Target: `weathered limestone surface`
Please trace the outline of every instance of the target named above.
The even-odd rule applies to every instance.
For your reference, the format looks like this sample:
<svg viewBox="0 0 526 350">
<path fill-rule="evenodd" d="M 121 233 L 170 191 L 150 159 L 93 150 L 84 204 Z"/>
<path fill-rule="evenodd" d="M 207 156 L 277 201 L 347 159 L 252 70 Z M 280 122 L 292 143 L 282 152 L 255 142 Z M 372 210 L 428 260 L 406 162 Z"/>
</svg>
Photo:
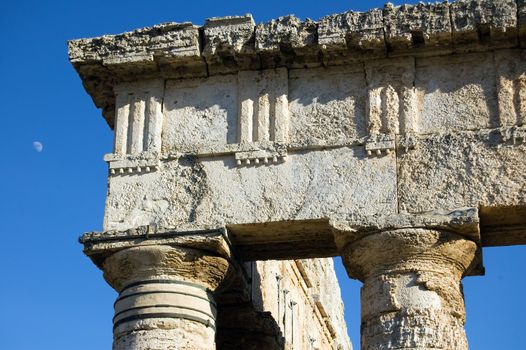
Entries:
<svg viewBox="0 0 526 350">
<path fill-rule="evenodd" d="M 494 129 L 490 131 L 481 131 L 465 132 L 454 135 L 430 135 L 420 140 L 418 148 L 401 155 L 398 162 L 400 178 L 398 189 L 400 208 L 410 212 L 420 212 L 443 208 L 465 206 L 502 207 L 522 205 L 526 200 L 526 176 L 524 172 L 526 161 L 526 146 L 522 143 L 513 144 L 512 135 L 521 129 Z M 435 171 L 438 167 L 442 171 Z"/>
<path fill-rule="evenodd" d="M 495 59 L 496 63 L 495 72 L 498 83 L 497 95 L 499 101 L 498 118 L 501 126 L 525 125 L 526 107 L 525 99 L 526 89 L 526 78 L 525 74 L 526 62 L 526 58 L 524 51 L 514 50 L 503 50 L 495 52 Z"/>
<path fill-rule="evenodd" d="M 167 227 L 177 227 L 189 229 L 196 227 L 218 227 L 227 224 L 324 218 L 334 214 L 343 215 L 354 208 L 368 208 L 369 213 L 395 212 L 396 172 L 394 156 L 364 160 L 364 149 L 343 148 L 339 149 L 289 154 L 286 161 L 273 166 L 236 167 L 235 160 L 183 158 L 176 162 L 163 163 L 164 171 L 133 176 L 127 175 L 113 177 L 109 185 L 106 218 L 106 228 L 120 230 L 154 223 Z M 381 186 L 385 191 L 376 191 Z"/>
<path fill-rule="evenodd" d="M 387 44 L 394 50 L 399 49 L 417 48 L 424 45 L 427 47 L 448 47 L 451 42 L 451 28 L 450 7 L 448 3 L 420 3 L 414 6 L 406 5 L 395 7 L 390 4 L 386 5 L 384 12 L 385 32 Z"/>
<path fill-rule="evenodd" d="M 68 42 L 70 58 L 88 91 L 115 132 L 114 152 L 104 156 L 109 165 L 108 191 L 103 232 L 83 236 L 85 251 L 97 265 L 108 271 L 126 263 L 111 260 L 135 249 L 190 249 L 209 252 L 236 271 L 228 287 L 217 289 L 219 332 L 202 331 L 200 347 L 216 338 L 220 349 L 257 349 L 260 343 L 271 349 L 350 349 L 331 264 L 324 260 L 289 260 L 344 256 L 350 276 L 363 280 L 362 345 L 363 349 L 414 348 L 466 349 L 463 300 L 459 287 L 462 276 L 482 274 L 482 246 L 526 244 L 526 55 L 524 48 L 526 13 L 524 0 L 465 0 L 446 3 L 407 5 L 330 15 L 316 21 L 287 16 L 257 25 L 251 15 L 208 19 L 203 27 L 170 23 L 122 34 Z M 202 326 L 173 317 L 173 325 L 157 333 L 131 325 L 130 334 L 117 328 L 116 347 L 125 347 L 124 341 L 141 350 L 171 334 L 182 338 Z M 188 280 L 175 270 L 165 277 L 174 281 Z M 202 265 L 204 278 L 215 269 Z"/>
<path fill-rule="evenodd" d="M 418 105 L 421 114 L 420 129 L 421 134 L 434 134 L 446 131 L 457 131 L 487 129 L 498 125 L 498 117 L 496 96 L 497 92 L 496 76 L 493 53 L 475 53 L 463 55 L 443 57 L 422 58 L 416 60 L 416 76 L 415 83 Z"/>
<path fill-rule="evenodd" d="M 203 57 L 207 60 L 208 70 L 212 74 L 217 73 L 221 74 L 234 70 L 238 70 L 240 66 L 252 69 L 257 69 L 258 67 L 254 50 L 254 35 L 255 24 L 251 15 L 249 14 L 244 16 L 235 16 L 219 18 L 212 18 L 208 19 L 203 27 L 204 39 Z"/>
<path fill-rule="evenodd" d="M 214 349 L 214 338 L 219 349 L 280 349 L 287 348 L 352 349 L 343 318 L 343 306 L 331 258 L 288 261 L 271 261 L 247 263 L 244 269 L 238 266 L 224 231 L 218 230 L 178 232 L 158 226 L 143 226 L 134 229 L 85 234 L 81 239 L 87 255 L 104 270 L 106 280 L 120 293 L 115 306 L 114 349 L 144 349 L 153 346 L 164 349 Z M 174 297 L 178 293 L 197 297 Z"/>
<path fill-rule="evenodd" d="M 384 48 L 383 27 L 383 13 L 380 9 L 375 9 L 364 13 L 355 12 L 351 11 L 340 14 L 332 15 L 322 18 L 319 22 L 318 32 L 319 38 L 319 43 L 324 50 L 339 49 L 350 47 L 365 49 Z"/>
<path fill-rule="evenodd" d="M 302 145 L 345 142 L 345 140 L 362 138 L 367 135 L 366 123 L 365 98 L 366 82 L 362 66 L 320 68 L 305 70 L 292 70 L 289 74 L 290 93 L 289 97 L 290 115 L 290 141 L 297 144 Z"/>
<path fill-rule="evenodd" d="M 343 254 L 350 276 L 359 279 L 364 282 L 361 293 L 362 309 L 362 330 L 361 349 L 421 349 L 425 348 L 442 349 L 468 349 L 464 330 L 465 310 L 460 281 L 472 263 L 477 248 L 475 242 L 445 231 L 418 229 L 406 229 L 371 234 L 349 243 Z"/>
<path fill-rule="evenodd" d="M 524 203 L 521 144 L 524 138 L 522 107 L 525 98 L 522 86 L 524 67 L 520 50 L 507 50 L 493 53 L 477 53 L 444 57 L 400 58 L 376 61 L 357 66 L 290 70 L 272 69 L 255 74 L 240 73 L 199 79 L 168 80 L 163 89 L 155 90 L 151 82 L 119 84 L 119 92 L 136 91 L 141 83 L 153 96 L 118 108 L 118 117 L 123 113 L 124 126 L 116 122 L 116 153 L 108 156 L 111 172 L 105 221 L 105 229 L 124 229 L 151 224 L 188 229 L 263 222 L 322 219 L 349 213 L 394 213 L 398 210 L 413 212 L 451 209 L 464 206 L 516 206 Z M 154 118 L 152 103 L 159 103 L 164 113 Z M 146 138 L 142 136 L 141 127 L 148 130 Z M 254 86 L 245 85 L 254 80 L 259 81 Z M 145 120 L 134 124 L 142 114 Z M 132 145 L 123 146 L 120 138 Z M 158 130 L 162 119 L 162 137 Z M 397 149 L 396 155 L 385 153 Z"/>
<path fill-rule="evenodd" d="M 317 66 L 316 59 L 317 52 L 310 48 L 317 43 L 317 22 L 308 19 L 303 22 L 293 15 L 289 15 L 257 25 L 255 32 L 255 48 L 262 66 L 272 68 L 287 65 L 299 67 L 308 66 Z"/>
<path fill-rule="evenodd" d="M 413 54 L 429 55 L 431 51 L 446 53 L 485 50 L 485 47 L 513 47 L 517 45 L 518 32 L 523 37 L 525 25 L 524 4 L 523 0 L 512 1 L 469 0 L 454 2 L 450 4 L 420 4 L 395 7 L 389 4 L 383 9 L 373 9 L 365 13 L 351 11 L 325 17 L 317 21 L 307 20 L 303 22 L 290 15 L 256 26 L 250 15 L 208 19 L 202 29 L 187 23 L 168 23 L 117 35 L 109 35 L 98 38 L 74 40 L 68 43 L 70 59 L 83 79 L 86 88 L 111 125 L 114 117 L 113 86 L 116 81 L 135 79 L 140 75 L 161 75 L 167 78 L 198 77 L 240 70 L 270 68 L 284 66 L 292 68 L 339 64 L 389 56 L 411 49 Z M 199 29 L 205 34 L 200 38 Z"/>
<path fill-rule="evenodd" d="M 237 77 L 231 75 L 199 79 L 175 80 L 167 82 L 163 106 L 166 117 L 163 129 L 164 136 L 162 145 L 164 152 L 168 152 L 172 149 L 205 146 L 209 144 L 228 144 L 236 142 L 238 129 L 236 120 L 230 116 L 237 114 L 237 107 L 236 103 L 238 98 Z"/>
<path fill-rule="evenodd" d="M 466 0 L 451 3 L 451 13 L 454 43 L 457 47 L 476 43 L 480 41 L 483 42 L 493 41 L 499 45 L 515 44 L 517 37 L 517 4 L 515 0 L 501 0 L 497 1 L 485 0 L 472 1 Z"/>
</svg>

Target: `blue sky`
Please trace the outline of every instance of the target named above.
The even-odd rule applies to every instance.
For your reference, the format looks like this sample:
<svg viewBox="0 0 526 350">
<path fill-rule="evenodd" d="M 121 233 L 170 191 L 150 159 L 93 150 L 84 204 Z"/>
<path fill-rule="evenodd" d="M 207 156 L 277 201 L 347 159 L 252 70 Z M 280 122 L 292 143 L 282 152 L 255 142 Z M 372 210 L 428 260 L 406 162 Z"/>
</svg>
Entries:
<svg viewBox="0 0 526 350">
<path fill-rule="evenodd" d="M 101 157 L 111 151 L 112 133 L 82 87 L 80 80 L 67 60 L 66 40 L 121 32 L 166 21 L 203 23 L 207 17 L 252 13 L 257 22 L 292 13 L 299 17 L 316 19 L 328 14 L 350 10 L 363 10 L 384 5 L 378 1 L 251 1 L 247 0 L 201 1 L 68 1 L 9 1 L 3 3 L 0 13 L 0 93 L 2 125 L 1 129 L 0 193 L 4 199 L 0 203 L 0 261 L 3 271 L 0 281 L 0 349 L 13 350 L 86 350 L 111 349 L 112 309 L 115 293 L 103 280 L 101 273 L 82 253 L 76 238 L 85 231 L 101 229 L 106 187 L 107 168 Z M 486 276 L 466 278 L 465 285 L 468 323 L 467 330 L 471 348 L 478 350 L 501 349 L 522 349 L 526 341 L 526 332 L 522 331 L 526 316 L 526 273 L 526 247 L 484 249 Z M 351 337 L 357 350 L 359 342 L 359 283 L 348 279 L 338 262 L 338 271 L 346 308 L 346 315 Z M 37 152 L 33 146 L 34 141 L 42 142 L 43 152 Z"/>
</svg>

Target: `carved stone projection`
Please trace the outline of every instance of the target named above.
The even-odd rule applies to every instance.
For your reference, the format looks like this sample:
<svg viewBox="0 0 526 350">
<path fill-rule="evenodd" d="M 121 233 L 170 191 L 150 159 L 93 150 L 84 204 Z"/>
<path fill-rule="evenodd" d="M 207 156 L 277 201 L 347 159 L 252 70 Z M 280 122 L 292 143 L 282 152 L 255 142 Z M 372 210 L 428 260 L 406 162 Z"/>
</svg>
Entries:
<svg viewBox="0 0 526 350">
<path fill-rule="evenodd" d="M 415 78 L 415 63 L 414 58 L 403 58 L 366 63 L 366 74 L 368 86 L 367 107 L 367 121 L 370 136 L 365 146 L 368 155 L 376 154 L 380 156 L 384 152 L 389 153 L 395 149 L 395 134 L 411 135 L 418 131 L 418 124 L 416 106 L 416 97 L 414 84 Z"/>
<path fill-rule="evenodd" d="M 254 71 L 243 71 L 238 73 L 239 104 L 238 121 L 239 128 L 238 133 L 238 144 L 267 144 L 271 145 L 285 144 L 288 140 L 288 125 L 289 121 L 288 102 L 288 72 L 286 68 L 279 68 L 274 70 Z M 253 151 L 238 152 L 235 157 L 238 165 L 244 164 L 248 165 L 254 162 L 255 164 L 272 162 L 286 159 L 286 153 L 282 152 L 257 149 Z"/>
<path fill-rule="evenodd" d="M 351 349 L 339 289 L 330 257 L 342 256 L 350 277 L 362 280 L 362 349 L 415 348 L 466 349 L 465 313 L 460 285 L 462 277 L 483 274 L 482 247 L 526 244 L 526 52 L 526 3 L 522 1 L 463 0 L 450 3 L 387 6 L 361 13 L 350 11 L 313 21 L 287 16 L 256 25 L 251 15 L 210 19 L 200 28 L 189 23 L 169 23 L 121 34 L 69 41 L 70 59 L 88 92 L 116 134 L 113 153 L 104 156 L 110 167 L 103 233 L 86 233 L 81 239 L 86 254 L 104 271 L 107 281 L 121 294 L 116 304 L 114 349 L 132 348 L 305 349 Z"/>
<path fill-rule="evenodd" d="M 116 112 L 114 147 L 114 154 L 106 156 L 105 160 L 109 161 L 111 174 L 136 173 L 155 171 L 159 165 L 159 155 L 161 151 L 161 135 L 163 119 L 162 106 L 162 100 L 164 92 L 164 81 L 159 79 L 153 81 L 137 83 L 123 83 L 115 86 Z"/>
</svg>

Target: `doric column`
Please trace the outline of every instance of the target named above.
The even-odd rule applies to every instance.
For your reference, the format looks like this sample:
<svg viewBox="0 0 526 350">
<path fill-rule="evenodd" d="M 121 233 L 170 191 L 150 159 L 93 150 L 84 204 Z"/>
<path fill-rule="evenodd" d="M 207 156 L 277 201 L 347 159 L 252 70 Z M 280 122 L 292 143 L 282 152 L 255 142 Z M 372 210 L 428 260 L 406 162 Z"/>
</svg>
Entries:
<svg viewBox="0 0 526 350">
<path fill-rule="evenodd" d="M 212 293 L 224 278 L 229 268 L 229 263 L 225 258 L 219 257 L 203 250 L 165 245 L 148 245 L 132 247 L 118 251 L 105 259 L 102 265 L 105 279 L 119 294 L 114 304 L 115 314 L 113 321 L 114 342 L 113 350 L 173 349 L 204 350 L 215 349 L 215 329 L 216 307 Z"/>
<path fill-rule="evenodd" d="M 342 251 L 344 262 L 351 277 L 359 279 L 364 283 L 361 292 L 361 350 L 400 349 L 426 349 L 463 350 L 468 348 L 464 329 L 465 319 L 465 311 L 461 281 L 473 261 L 477 247 L 476 243 L 462 236 L 442 230 L 417 228 L 389 230 L 361 235 L 355 240 L 348 242 Z"/>
</svg>

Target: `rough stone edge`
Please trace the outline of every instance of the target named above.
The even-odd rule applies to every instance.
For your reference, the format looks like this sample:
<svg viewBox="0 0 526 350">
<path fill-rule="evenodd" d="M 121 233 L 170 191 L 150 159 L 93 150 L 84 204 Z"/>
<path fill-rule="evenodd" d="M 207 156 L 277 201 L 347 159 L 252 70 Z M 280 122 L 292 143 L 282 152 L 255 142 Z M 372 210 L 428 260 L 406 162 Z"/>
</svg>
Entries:
<svg viewBox="0 0 526 350">
<path fill-rule="evenodd" d="M 238 260 L 228 236 L 225 228 L 204 229 L 200 230 L 182 231 L 172 228 L 167 228 L 149 225 L 123 230 L 112 230 L 101 232 L 88 232 L 79 237 L 79 243 L 83 244 L 84 248 L 84 252 L 99 268 L 106 257 L 120 250 L 132 247 L 152 245 L 174 245 L 197 249 L 206 250 L 230 260 Z"/>
<path fill-rule="evenodd" d="M 453 232 L 466 237 L 474 241 L 480 245 L 480 223 L 478 209 L 474 207 L 467 207 L 446 211 L 435 211 L 423 213 L 403 213 L 391 215 L 366 216 L 360 217 L 352 216 L 345 218 L 336 218 L 329 220 L 331 225 L 337 246 L 341 249 L 348 243 L 367 235 L 386 230 L 395 230 L 409 228 L 428 228 L 439 229 Z"/>
<path fill-rule="evenodd" d="M 166 23 L 120 34 L 68 41 L 68 51 L 70 60 L 82 79 L 86 90 L 92 97 L 96 106 L 102 109 L 109 126 L 113 126 L 114 109 L 113 86 L 119 81 L 160 76 L 167 78 L 205 77 L 210 75 L 231 73 L 245 69 L 260 69 L 281 66 L 292 68 L 342 64 L 398 55 L 427 55 L 486 50 L 498 47 L 517 47 L 526 35 L 526 0 L 504 0 L 498 4 L 490 0 L 460 0 L 452 3 L 419 4 L 395 6 L 389 3 L 382 9 L 375 8 L 365 12 L 348 11 L 343 13 L 326 16 L 317 21 L 308 20 L 302 21 L 291 15 L 255 25 L 251 15 L 207 19 L 204 26 L 198 27 L 188 23 Z M 459 18 L 464 24 L 459 27 Z"/>
<path fill-rule="evenodd" d="M 340 251 L 353 242 L 367 236 L 383 231 L 420 228 L 429 229 L 434 229 L 444 231 L 451 232 L 464 237 L 476 243 L 477 247 L 476 257 L 469 268 L 467 275 L 472 276 L 481 276 L 485 274 L 485 269 L 483 263 L 481 235 L 480 234 L 480 221 L 478 208 L 474 207 L 465 207 L 446 211 L 436 211 L 421 213 L 403 213 L 384 216 L 380 215 L 378 216 L 335 218 L 330 220 L 330 224 L 336 245 Z"/>
</svg>

